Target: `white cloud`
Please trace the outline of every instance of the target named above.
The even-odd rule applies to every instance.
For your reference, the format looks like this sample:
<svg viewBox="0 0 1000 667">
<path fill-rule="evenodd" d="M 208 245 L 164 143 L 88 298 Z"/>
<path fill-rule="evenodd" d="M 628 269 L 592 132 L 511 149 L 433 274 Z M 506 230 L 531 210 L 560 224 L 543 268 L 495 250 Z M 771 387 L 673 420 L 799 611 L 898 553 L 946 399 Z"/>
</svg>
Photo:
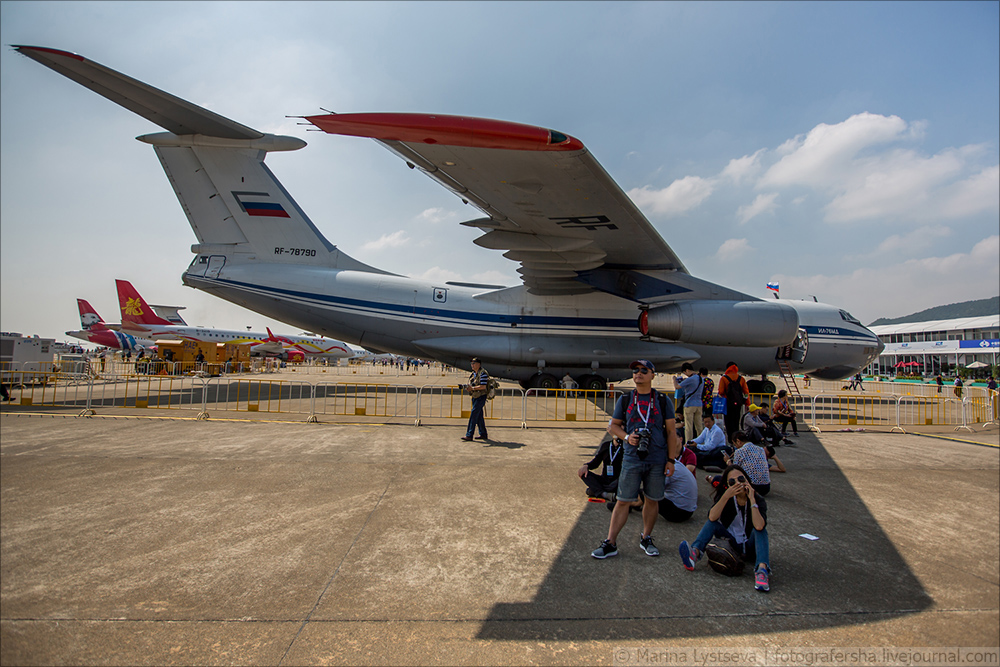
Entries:
<svg viewBox="0 0 1000 667">
<path fill-rule="evenodd" d="M 946 226 L 929 225 L 915 230 L 907 234 L 895 234 L 888 237 L 880 243 L 874 254 L 881 256 L 887 253 L 902 253 L 911 255 L 927 248 L 940 239 L 952 235 L 952 230 Z"/>
<path fill-rule="evenodd" d="M 816 187 L 827 187 L 832 182 L 841 183 L 857 155 L 871 147 L 906 138 L 907 123 L 897 116 L 883 116 L 867 113 L 855 115 L 836 125 L 819 124 L 807 134 L 788 141 L 779 148 L 778 153 L 784 155 L 778 162 L 769 168 L 758 183 L 758 187 L 776 187 L 794 185 L 808 185 Z"/>
<path fill-rule="evenodd" d="M 388 234 L 384 234 L 377 240 L 364 243 L 361 247 L 363 251 L 377 251 L 389 248 L 394 248 L 403 246 L 409 243 L 409 239 L 405 236 L 405 230 L 401 230 Z"/>
<path fill-rule="evenodd" d="M 765 149 L 761 149 L 750 155 L 744 156 L 740 158 L 735 158 L 730 161 L 720 174 L 721 177 L 732 181 L 736 184 L 741 184 L 743 181 L 751 179 L 757 175 L 761 169 L 760 158 Z"/>
<path fill-rule="evenodd" d="M 940 216 L 947 218 L 957 218 L 969 216 L 988 211 L 997 211 L 1000 206 L 1000 165 L 995 165 L 950 186 L 943 191 L 940 200 Z"/>
<path fill-rule="evenodd" d="M 926 159 L 910 149 L 872 158 L 854 165 L 854 174 L 846 185 L 846 191 L 833 199 L 826 208 L 826 220 L 832 222 L 842 222 L 876 218 L 894 218 L 902 215 L 924 217 L 929 211 L 928 204 L 934 199 L 935 189 L 949 180 L 959 175 L 963 167 L 961 159 L 956 151 L 946 151 Z"/>
<path fill-rule="evenodd" d="M 678 215 L 697 207 L 713 193 L 714 185 L 712 181 L 695 176 L 689 176 L 676 180 L 664 189 L 658 190 L 652 189 L 648 186 L 630 190 L 628 194 L 639 208 L 648 207 L 654 212 L 670 216 Z"/>
<path fill-rule="evenodd" d="M 772 211 L 777 208 L 776 201 L 779 193 L 771 193 L 758 195 L 751 204 L 739 207 L 737 213 L 737 217 L 740 223 L 744 224 L 753 218 L 761 214 Z"/>
<path fill-rule="evenodd" d="M 725 261 L 736 259 L 745 255 L 754 249 L 745 237 L 740 239 L 730 239 L 724 242 L 717 251 L 716 255 L 720 260 Z"/>
<path fill-rule="evenodd" d="M 416 216 L 416 220 L 436 224 L 440 223 L 455 217 L 455 213 L 452 211 L 447 211 L 440 207 L 433 207 L 425 210 Z"/>
<path fill-rule="evenodd" d="M 409 277 L 430 282 L 443 284 L 448 281 L 462 281 L 461 275 L 453 271 L 435 266 L 418 275 L 409 274 Z"/>
</svg>

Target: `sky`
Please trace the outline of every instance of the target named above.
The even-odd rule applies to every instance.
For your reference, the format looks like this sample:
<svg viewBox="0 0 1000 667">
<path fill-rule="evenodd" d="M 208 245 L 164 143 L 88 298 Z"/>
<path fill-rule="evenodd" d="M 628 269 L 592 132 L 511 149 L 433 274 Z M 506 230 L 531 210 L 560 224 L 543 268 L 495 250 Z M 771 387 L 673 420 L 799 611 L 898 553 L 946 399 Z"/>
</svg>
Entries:
<svg viewBox="0 0 1000 667">
<path fill-rule="evenodd" d="M 866 323 L 943 304 L 996 296 L 1000 285 L 1000 2 L 690 2 L 280 2 L 1 2 L 0 22 L 0 329 L 68 341 L 63 332 L 80 327 L 75 298 L 86 298 L 110 323 L 120 321 L 114 279 L 130 280 L 149 303 L 182 305 L 189 325 L 299 332 L 180 283 L 196 240 L 151 148 L 133 138 L 160 128 L 11 50 L 10 44 L 37 45 L 72 51 L 260 131 L 296 136 L 310 143 L 303 151 L 269 154 L 266 163 L 326 237 L 349 255 L 376 267 L 416 278 L 518 285 L 517 264 L 471 243 L 481 232 L 458 224 L 482 214 L 371 140 L 309 131 L 292 116 L 334 112 L 423 112 L 494 118 L 550 128 L 579 138 L 641 210 L 694 275 L 766 299 L 768 282 L 779 282 L 781 299 L 816 299 L 844 308 Z"/>
</svg>

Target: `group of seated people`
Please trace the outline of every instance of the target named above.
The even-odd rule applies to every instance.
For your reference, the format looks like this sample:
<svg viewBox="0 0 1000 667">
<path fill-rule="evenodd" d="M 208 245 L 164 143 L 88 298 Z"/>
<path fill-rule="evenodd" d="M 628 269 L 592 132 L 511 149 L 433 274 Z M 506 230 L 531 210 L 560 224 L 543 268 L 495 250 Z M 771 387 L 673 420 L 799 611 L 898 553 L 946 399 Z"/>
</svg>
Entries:
<svg viewBox="0 0 1000 667">
<path fill-rule="evenodd" d="M 744 559 L 755 563 L 755 589 L 768 592 L 769 556 L 766 523 L 766 496 L 771 488 L 770 472 L 783 473 L 787 470 L 775 453 L 775 446 L 792 445 L 785 432 L 790 424 L 793 436 L 798 434 L 793 411 L 788 405 L 786 392 L 781 390 L 775 403 L 775 418 L 768 416 L 768 406 L 752 404 L 741 421 L 742 429 L 732 433 L 730 439 L 712 414 L 704 414 L 702 431 L 687 440 L 675 465 L 673 474 L 665 478 L 664 498 L 659 501 L 659 515 L 671 523 L 680 523 L 689 520 L 697 510 L 698 488 L 695 474 L 698 467 L 711 473 L 705 479 L 712 486 L 713 504 L 706 521 L 694 542 L 681 541 L 678 550 L 684 567 L 691 571 L 710 545 L 727 539 Z M 587 495 L 593 502 L 606 502 L 609 510 L 614 508 L 623 453 L 623 442 L 609 434 L 604 437 L 593 458 L 579 469 L 578 474 L 587 486 Z M 629 510 L 641 509 L 643 502 L 641 497 Z M 677 420 L 679 436 L 684 423 Z M 603 464 L 603 474 L 593 472 Z"/>
</svg>

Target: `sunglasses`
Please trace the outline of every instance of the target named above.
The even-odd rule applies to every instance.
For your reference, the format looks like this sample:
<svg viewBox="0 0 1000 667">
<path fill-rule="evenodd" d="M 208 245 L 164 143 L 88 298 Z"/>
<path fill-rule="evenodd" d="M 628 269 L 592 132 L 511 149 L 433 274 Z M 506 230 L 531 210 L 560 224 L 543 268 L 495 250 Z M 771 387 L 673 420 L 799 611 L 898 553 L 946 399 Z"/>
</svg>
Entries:
<svg viewBox="0 0 1000 667">
<path fill-rule="evenodd" d="M 642 374 L 644 375 L 650 373 L 649 369 L 642 367 L 638 367 L 640 368 L 633 369 L 632 372 L 634 374 Z"/>
<path fill-rule="evenodd" d="M 733 486 L 739 483 L 746 483 L 746 478 L 741 475 L 734 478 L 730 478 L 728 481 L 728 486 Z"/>
</svg>

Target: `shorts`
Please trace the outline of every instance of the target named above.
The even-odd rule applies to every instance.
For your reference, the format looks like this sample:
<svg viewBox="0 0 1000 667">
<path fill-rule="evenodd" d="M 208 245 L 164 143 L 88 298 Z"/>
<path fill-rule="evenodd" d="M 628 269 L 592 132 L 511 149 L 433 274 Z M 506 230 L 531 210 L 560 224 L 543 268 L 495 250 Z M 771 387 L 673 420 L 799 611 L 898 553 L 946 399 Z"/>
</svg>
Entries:
<svg viewBox="0 0 1000 667">
<path fill-rule="evenodd" d="M 627 461 L 623 461 L 622 470 L 619 477 L 618 492 L 618 501 L 628 502 L 638 500 L 638 494 L 641 482 L 643 493 L 649 499 L 657 502 L 663 499 L 665 494 L 664 471 L 666 463 L 634 463 Z"/>
</svg>

